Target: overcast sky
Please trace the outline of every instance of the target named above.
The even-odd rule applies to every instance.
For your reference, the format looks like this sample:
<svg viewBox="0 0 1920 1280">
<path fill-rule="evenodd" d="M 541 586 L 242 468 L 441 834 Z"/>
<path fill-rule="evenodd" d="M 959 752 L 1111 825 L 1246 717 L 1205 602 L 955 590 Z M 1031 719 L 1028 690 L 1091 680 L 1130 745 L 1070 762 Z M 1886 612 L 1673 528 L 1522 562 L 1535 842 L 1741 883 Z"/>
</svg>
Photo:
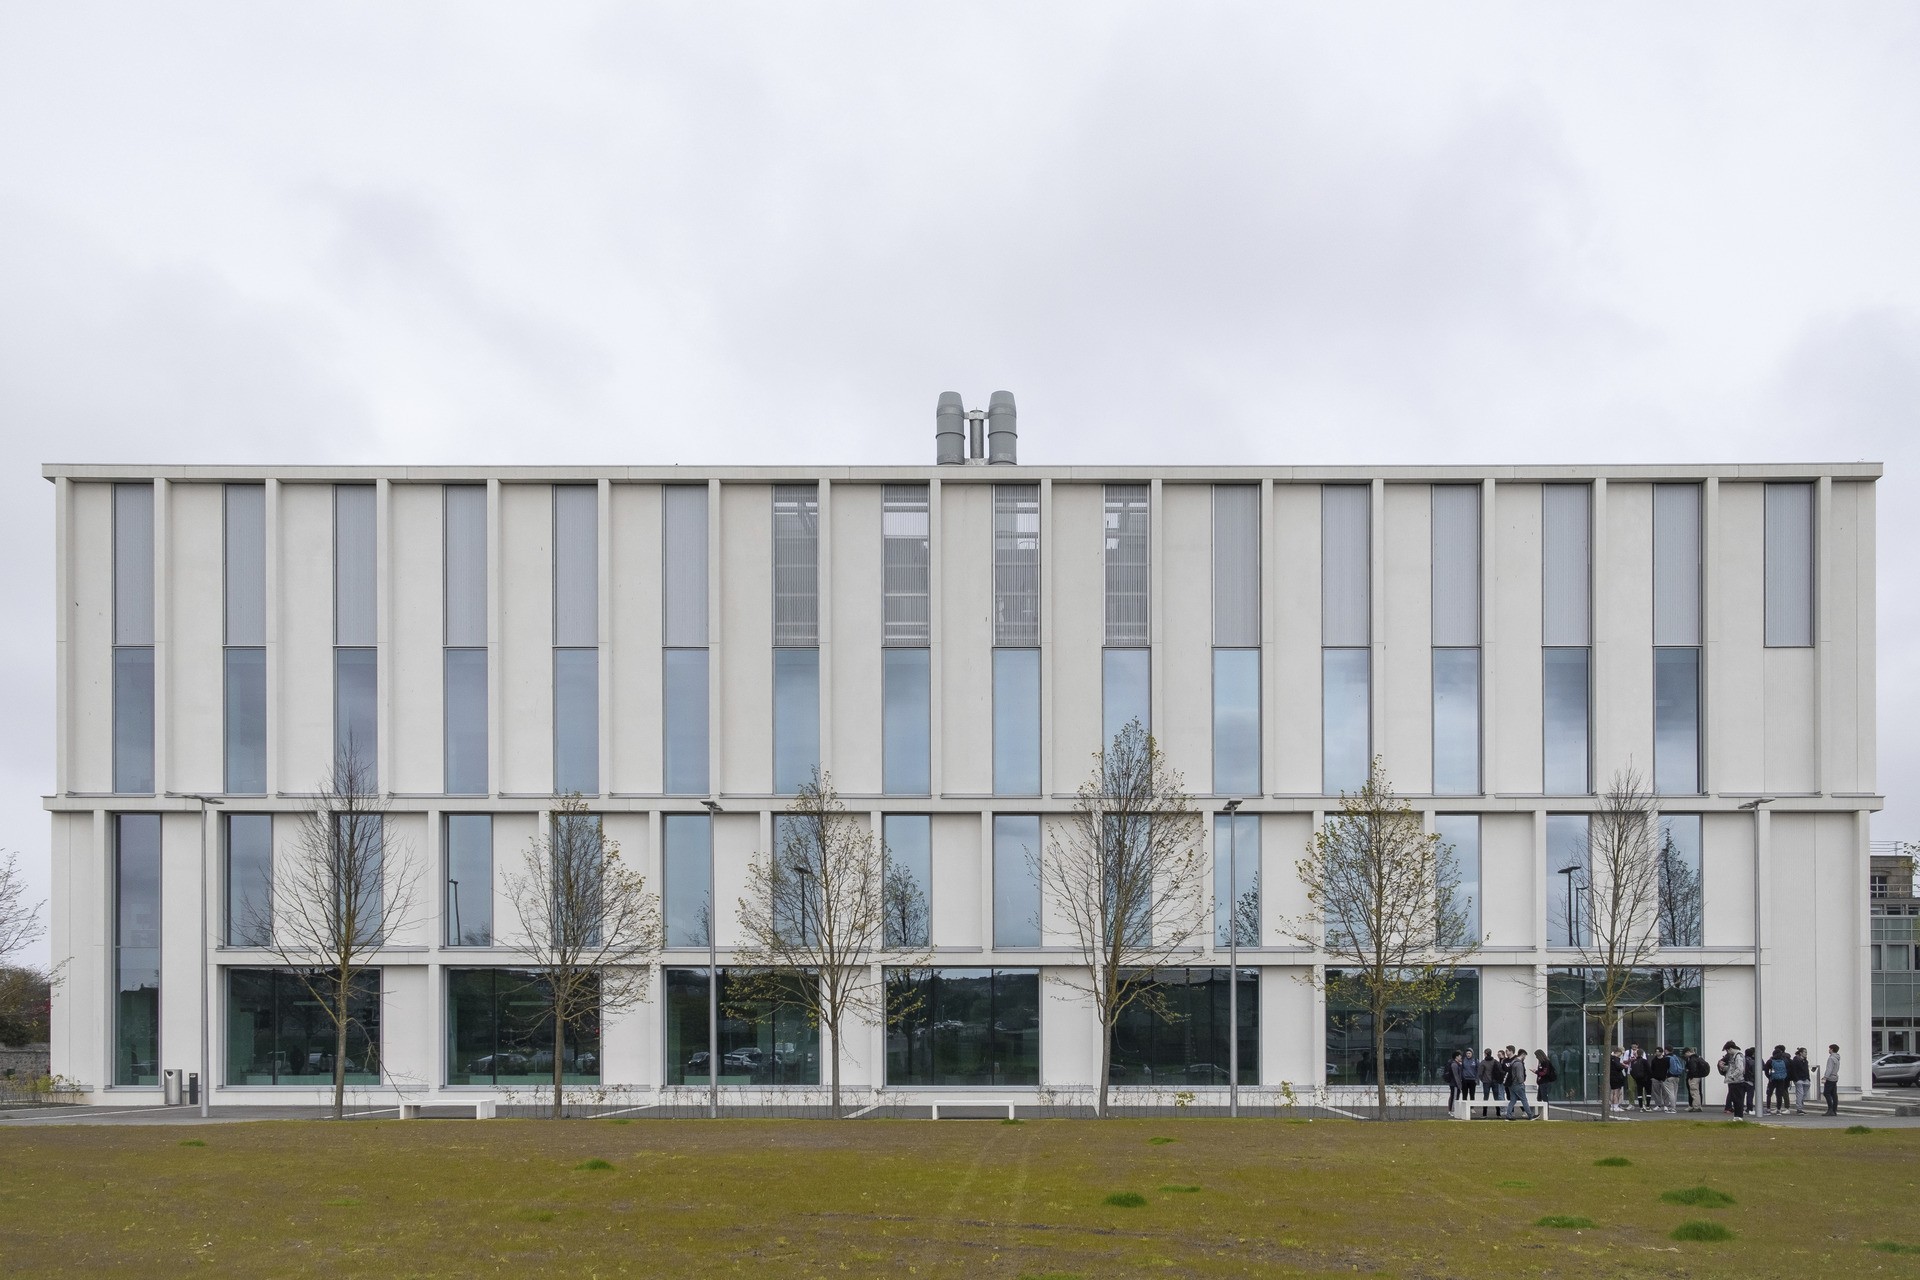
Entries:
<svg viewBox="0 0 1920 1280">
<path fill-rule="evenodd" d="M 935 394 L 1013 389 L 1021 407 L 1023 460 L 1247 463 L 1880 461 L 1880 838 L 1920 838 L 1920 610 L 1912 583 L 1920 507 L 1920 5 L 1173 4 L 173 5 L 0 0 L 0 709 L 0 848 L 18 849 L 44 888 L 53 749 L 52 488 L 37 476 L 43 461 L 282 463 L 467 462 L 929 462 Z"/>
</svg>

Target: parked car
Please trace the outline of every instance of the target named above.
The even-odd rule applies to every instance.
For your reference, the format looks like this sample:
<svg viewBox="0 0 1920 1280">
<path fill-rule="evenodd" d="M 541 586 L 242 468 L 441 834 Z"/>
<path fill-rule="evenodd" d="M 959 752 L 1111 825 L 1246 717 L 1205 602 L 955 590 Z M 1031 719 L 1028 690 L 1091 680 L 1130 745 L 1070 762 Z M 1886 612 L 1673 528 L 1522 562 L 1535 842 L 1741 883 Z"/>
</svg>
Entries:
<svg viewBox="0 0 1920 1280">
<path fill-rule="evenodd" d="M 1912 1086 L 1920 1083 L 1920 1053 L 1888 1053 L 1874 1060 L 1872 1071 L 1873 1084 Z"/>
</svg>

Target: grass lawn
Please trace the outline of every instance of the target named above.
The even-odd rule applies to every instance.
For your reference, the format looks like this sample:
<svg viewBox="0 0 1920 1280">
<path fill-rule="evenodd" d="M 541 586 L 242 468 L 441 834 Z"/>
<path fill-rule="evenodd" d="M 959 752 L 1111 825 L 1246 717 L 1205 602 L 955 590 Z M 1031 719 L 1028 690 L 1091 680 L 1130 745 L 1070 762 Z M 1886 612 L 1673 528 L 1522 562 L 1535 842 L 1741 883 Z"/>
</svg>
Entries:
<svg viewBox="0 0 1920 1280">
<path fill-rule="evenodd" d="M 1164 1120 L 1144 1121 L 696 1121 L 280 1122 L 208 1126 L 0 1128 L 0 1273 L 12 1275 L 753 1275 L 1063 1277 L 1377 1274 L 1396 1275 L 1804 1276 L 1920 1275 L 1920 1130 L 1788 1130 L 1675 1121 L 1623 1125 Z"/>
</svg>

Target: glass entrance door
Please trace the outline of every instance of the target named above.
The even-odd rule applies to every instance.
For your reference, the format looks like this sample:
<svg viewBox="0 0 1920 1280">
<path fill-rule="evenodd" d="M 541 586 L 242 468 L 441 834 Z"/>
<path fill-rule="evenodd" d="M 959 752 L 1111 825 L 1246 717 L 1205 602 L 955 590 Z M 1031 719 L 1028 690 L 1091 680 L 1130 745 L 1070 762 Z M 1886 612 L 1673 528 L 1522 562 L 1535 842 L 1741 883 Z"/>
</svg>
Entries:
<svg viewBox="0 0 1920 1280">
<path fill-rule="evenodd" d="M 1584 1087 L 1580 1096 L 1588 1101 L 1597 1101 L 1607 1078 L 1610 1051 L 1638 1044 L 1644 1052 L 1664 1044 L 1665 1009 L 1657 1004 L 1617 1010 L 1619 1020 L 1612 1037 L 1606 1036 L 1601 1010 L 1590 1006 L 1585 1010 L 1583 1047 Z"/>
</svg>

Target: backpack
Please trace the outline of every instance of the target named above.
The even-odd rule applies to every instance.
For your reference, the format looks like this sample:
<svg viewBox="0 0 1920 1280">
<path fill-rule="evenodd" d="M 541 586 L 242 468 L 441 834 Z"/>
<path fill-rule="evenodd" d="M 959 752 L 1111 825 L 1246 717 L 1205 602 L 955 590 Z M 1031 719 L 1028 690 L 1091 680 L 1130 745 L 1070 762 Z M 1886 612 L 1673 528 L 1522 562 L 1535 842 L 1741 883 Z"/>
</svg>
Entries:
<svg viewBox="0 0 1920 1280">
<path fill-rule="evenodd" d="M 1777 1081 L 1784 1081 L 1787 1077 L 1788 1062 L 1784 1059 L 1775 1058 L 1770 1060 L 1767 1065 L 1767 1073 L 1770 1079 Z"/>
<path fill-rule="evenodd" d="M 1687 1063 L 1686 1076 L 1690 1079 L 1703 1079 L 1710 1073 L 1708 1066 L 1703 1057 L 1695 1056 Z"/>
<path fill-rule="evenodd" d="M 1557 1081 L 1557 1072 L 1552 1063 L 1549 1061 L 1543 1064 L 1541 1077 L 1542 1083 L 1552 1083 Z"/>
</svg>

